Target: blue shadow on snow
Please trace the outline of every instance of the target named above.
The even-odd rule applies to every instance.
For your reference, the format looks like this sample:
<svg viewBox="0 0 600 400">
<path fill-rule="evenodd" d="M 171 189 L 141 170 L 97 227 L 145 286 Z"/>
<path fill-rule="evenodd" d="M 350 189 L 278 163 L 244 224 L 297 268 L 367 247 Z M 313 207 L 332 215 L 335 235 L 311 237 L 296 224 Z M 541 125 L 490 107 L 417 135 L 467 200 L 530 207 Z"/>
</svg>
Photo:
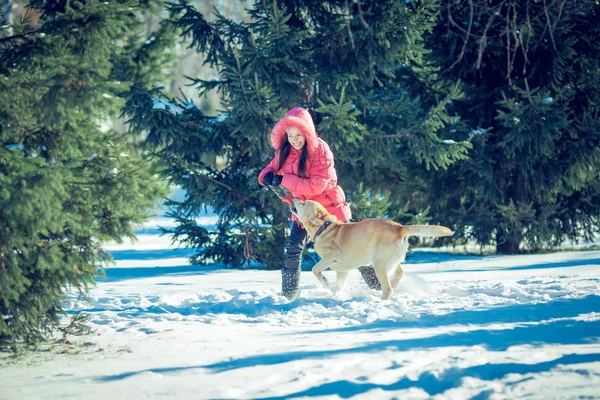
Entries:
<svg viewBox="0 0 600 400">
<path fill-rule="evenodd" d="M 105 274 L 105 277 L 97 277 L 94 279 L 98 282 L 115 282 L 123 280 L 132 279 L 149 278 L 161 276 L 168 277 L 202 275 L 223 271 L 221 268 L 216 269 L 213 266 L 195 265 L 174 266 L 164 267 L 143 267 L 121 268 L 108 268 L 104 270 Z"/>
<path fill-rule="evenodd" d="M 428 337 L 370 342 L 355 347 L 321 351 L 300 351 L 252 356 L 205 365 L 150 369 L 96 377 L 95 381 L 104 382 L 117 381 L 150 371 L 157 373 L 174 373 L 185 370 L 202 369 L 219 373 L 251 367 L 283 364 L 300 360 L 330 360 L 338 356 L 380 352 L 393 350 L 400 352 L 418 349 L 432 349 L 451 346 L 481 346 L 493 351 L 503 351 L 510 347 L 519 345 L 540 346 L 551 344 L 567 345 L 597 343 L 600 336 L 600 321 L 586 321 L 569 318 L 598 309 L 600 296 L 589 296 L 585 298 L 546 304 L 515 306 L 508 307 L 501 313 L 496 309 L 470 313 L 471 324 L 514 322 L 507 316 L 520 314 L 527 317 L 513 318 L 523 323 L 515 327 L 502 327 L 498 329 L 476 328 L 467 332 L 449 332 Z M 559 365 L 570 365 L 600 361 L 600 354 L 569 354 L 554 360 L 532 364 L 483 364 L 462 369 L 452 368 L 437 376 L 425 372 L 416 381 L 404 377 L 391 385 L 378 385 L 368 382 L 351 382 L 346 380 L 326 383 L 300 392 L 287 394 L 282 397 L 268 397 L 261 400 L 333 395 L 348 398 L 377 388 L 386 391 L 400 390 L 414 387 L 424 390 L 430 395 L 442 393 L 451 388 L 459 386 L 462 378 L 468 376 L 486 380 L 499 379 L 510 373 L 528 374 L 547 371 Z M 451 325 L 447 319 L 458 313 L 453 313 L 446 316 L 429 316 L 431 326 Z M 468 325 L 468 314 L 464 314 L 454 322 Z M 479 397 L 486 398 L 491 393 L 481 392 Z M 409 322 L 401 325 L 405 328 L 411 327 Z M 549 311 L 553 304 L 557 313 Z M 551 318 L 563 318 L 546 321 Z M 415 327 L 421 326 L 417 321 Z"/>
<path fill-rule="evenodd" d="M 417 349 L 429 349 L 443 347 L 466 346 L 481 346 L 492 351 L 503 351 L 512 346 L 554 344 L 569 345 L 597 343 L 600 332 L 600 321 L 560 320 L 536 325 L 523 325 L 512 328 L 491 330 L 483 328 L 473 330 L 466 332 L 451 332 L 424 338 L 397 340 L 387 340 L 369 343 L 353 348 L 329 350 L 315 352 L 311 351 L 285 353 L 253 356 L 216 363 L 203 367 L 216 372 L 221 372 L 262 365 L 272 365 L 307 359 L 328 359 L 346 354 L 373 353 L 392 350 L 400 352 Z"/>
<path fill-rule="evenodd" d="M 537 373 L 548 371 L 560 365 L 573 365 L 600 361 L 600 354 L 568 354 L 554 360 L 532 364 L 484 364 L 463 369 L 452 368 L 445 371 L 438 377 L 428 372 L 421 374 L 416 381 L 405 377 L 392 384 L 386 385 L 379 385 L 367 382 L 368 383 L 353 382 L 345 380 L 327 383 L 302 391 L 279 397 L 267 397 L 257 398 L 257 400 L 280 400 L 303 397 L 337 395 L 342 398 L 349 398 L 359 394 L 365 393 L 373 389 L 377 389 L 385 391 L 395 391 L 412 388 L 419 388 L 425 391 L 431 396 L 443 393 L 448 390 L 461 385 L 461 380 L 467 376 L 489 381 L 503 378 L 507 374 L 516 373 L 520 374 Z M 482 393 L 484 399 L 492 393 Z"/>
<path fill-rule="evenodd" d="M 143 250 L 113 250 L 109 252 L 116 261 L 123 260 L 144 260 L 172 258 L 191 257 L 194 253 L 196 249 L 184 248 L 176 248 L 172 249 Z"/>
<path fill-rule="evenodd" d="M 369 323 L 332 329 L 303 331 L 302 334 L 314 334 L 338 332 L 354 332 L 358 331 L 381 332 L 394 329 L 402 329 L 434 327 L 456 325 L 503 323 L 520 323 L 560 318 L 570 318 L 600 310 L 600 295 L 589 295 L 583 298 L 553 301 L 545 303 L 515 305 L 491 308 L 483 310 L 460 310 L 441 315 L 423 314 L 417 319 L 387 320 L 382 320 Z"/>
<path fill-rule="evenodd" d="M 535 264 L 530 264 L 519 266 L 513 266 L 493 268 L 477 269 L 466 269 L 444 270 L 438 272 L 481 272 L 504 271 L 532 270 L 539 269 L 565 268 L 591 265 L 600 266 L 600 258 L 594 258 L 590 259 L 584 259 L 564 261 Z"/>
</svg>

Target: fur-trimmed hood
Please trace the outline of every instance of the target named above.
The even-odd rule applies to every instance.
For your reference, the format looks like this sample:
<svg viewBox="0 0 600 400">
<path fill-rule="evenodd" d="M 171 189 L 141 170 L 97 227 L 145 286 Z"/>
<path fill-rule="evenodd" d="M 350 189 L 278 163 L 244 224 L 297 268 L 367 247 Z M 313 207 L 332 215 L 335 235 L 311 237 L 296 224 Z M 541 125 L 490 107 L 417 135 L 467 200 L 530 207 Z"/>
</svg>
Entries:
<svg viewBox="0 0 600 400">
<path fill-rule="evenodd" d="M 306 144 L 310 153 L 317 149 L 319 144 L 318 137 L 312 118 L 308 110 L 301 108 L 294 108 L 287 113 L 273 128 L 271 132 L 271 145 L 276 151 L 280 148 L 283 142 L 287 137 L 287 129 L 292 126 L 297 127 L 306 139 Z"/>
</svg>

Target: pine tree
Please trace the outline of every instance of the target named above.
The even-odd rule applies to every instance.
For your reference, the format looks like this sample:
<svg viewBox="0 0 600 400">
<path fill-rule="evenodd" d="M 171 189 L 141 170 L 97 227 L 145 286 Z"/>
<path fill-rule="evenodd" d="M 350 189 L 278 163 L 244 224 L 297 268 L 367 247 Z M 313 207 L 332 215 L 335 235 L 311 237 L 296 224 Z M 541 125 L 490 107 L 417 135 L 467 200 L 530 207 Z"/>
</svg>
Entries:
<svg viewBox="0 0 600 400">
<path fill-rule="evenodd" d="M 494 244 L 500 253 L 513 253 L 551 248 L 567 240 L 591 239 L 600 227 L 600 151 L 598 147 L 600 139 L 600 29 L 598 25 L 600 6 L 597 1 L 553 1 L 491 2 L 481 0 L 469 2 L 441 1 L 437 26 L 428 43 L 442 68 L 440 79 L 460 83 L 465 98 L 452 104 L 451 110 L 463 119 L 455 127 L 453 139 L 469 141 L 474 145 L 469 161 L 455 164 L 453 168 L 438 174 L 423 196 L 424 201 L 432 205 L 432 213 L 441 216 L 458 228 L 455 236 L 485 244 Z"/>
<path fill-rule="evenodd" d="M 127 111 L 137 129 L 148 132 L 148 139 L 155 147 L 166 168 L 166 175 L 173 184 L 181 185 L 188 195 L 184 201 L 172 204 L 172 214 L 180 223 L 174 231 L 176 239 L 198 249 L 195 261 L 241 266 L 252 260 L 273 268 L 280 267 L 289 212 L 273 194 L 258 186 L 257 175 L 274 153 L 269 144 L 269 130 L 289 109 L 299 106 L 311 110 L 319 133 L 333 148 L 340 180 L 350 200 L 365 206 L 356 214 L 359 218 L 387 205 L 386 215 L 407 220 L 425 218 L 424 209 L 411 208 L 401 195 L 412 184 L 411 175 L 446 167 L 465 157 L 470 144 L 445 142 L 438 132 L 453 119 L 445 111 L 449 103 L 460 96 L 455 86 L 435 83 L 436 68 L 427 61 L 423 36 L 435 26 L 436 2 L 361 1 L 353 2 L 311 0 L 301 1 L 255 1 L 249 12 L 249 21 L 237 23 L 216 12 L 216 19 L 211 22 L 184 1 L 169 5 L 172 18 L 188 40 L 220 74 L 220 80 L 192 79 L 201 93 L 218 89 L 223 99 L 221 114 L 215 117 L 206 116 L 182 99 L 165 98 L 171 106 L 167 109 L 153 107 L 162 93 L 141 88 L 129 99 Z M 210 232 L 197 226 L 195 219 L 207 205 L 220 215 L 217 230 Z M 411 95 L 414 87 L 427 88 L 427 97 Z"/>
<path fill-rule="evenodd" d="M 124 102 L 120 97 L 130 88 L 133 71 L 142 69 L 142 62 L 135 66 L 133 49 L 127 55 L 120 52 L 128 38 L 135 36 L 140 26 L 141 6 L 139 2 L 94 0 L 65 2 L 33 0 L 30 5 L 32 12 L 40 17 L 36 25 L 26 19 L 17 20 L 0 32 L 0 315 L 0 346 L 19 347 L 23 344 L 33 344 L 51 335 L 56 328 L 68 321 L 62 305 L 69 295 L 84 296 L 111 257 L 102 247 L 106 241 L 122 241 L 123 236 L 134 238 L 133 229 L 147 218 L 158 197 L 166 195 L 165 185 L 157 181 L 156 172 L 147 155 L 133 147 L 129 136 L 106 129 L 103 124 L 118 113 Z M 74 329 L 82 328 L 75 317 L 75 324 L 69 326 Z"/>
</svg>

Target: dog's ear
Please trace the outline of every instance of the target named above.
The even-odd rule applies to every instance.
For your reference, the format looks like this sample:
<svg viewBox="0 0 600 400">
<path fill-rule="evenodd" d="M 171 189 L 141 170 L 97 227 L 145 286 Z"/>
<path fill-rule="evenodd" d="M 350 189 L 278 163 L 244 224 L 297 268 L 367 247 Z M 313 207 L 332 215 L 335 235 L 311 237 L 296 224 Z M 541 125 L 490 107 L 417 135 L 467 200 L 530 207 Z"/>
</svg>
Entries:
<svg viewBox="0 0 600 400">
<path fill-rule="evenodd" d="M 320 212 L 316 212 L 312 218 L 311 221 L 312 224 L 317 226 L 321 226 L 325 223 L 324 222 L 321 218 L 322 214 Z"/>
</svg>

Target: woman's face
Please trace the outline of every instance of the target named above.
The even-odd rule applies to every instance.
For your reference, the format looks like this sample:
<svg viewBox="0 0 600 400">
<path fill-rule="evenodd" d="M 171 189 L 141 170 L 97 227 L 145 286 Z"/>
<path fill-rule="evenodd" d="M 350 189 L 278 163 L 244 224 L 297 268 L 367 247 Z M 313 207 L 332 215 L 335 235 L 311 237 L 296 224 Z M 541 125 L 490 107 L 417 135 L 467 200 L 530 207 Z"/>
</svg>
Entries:
<svg viewBox="0 0 600 400">
<path fill-rule="evenodd" d="M 290 144 L 297 150 L 298 150 L 302 149 L 305 144 L 306 140 L 304 136 L 297 127 L 293 126 L 287 130 L 287 137 Z"/>
</svg>

